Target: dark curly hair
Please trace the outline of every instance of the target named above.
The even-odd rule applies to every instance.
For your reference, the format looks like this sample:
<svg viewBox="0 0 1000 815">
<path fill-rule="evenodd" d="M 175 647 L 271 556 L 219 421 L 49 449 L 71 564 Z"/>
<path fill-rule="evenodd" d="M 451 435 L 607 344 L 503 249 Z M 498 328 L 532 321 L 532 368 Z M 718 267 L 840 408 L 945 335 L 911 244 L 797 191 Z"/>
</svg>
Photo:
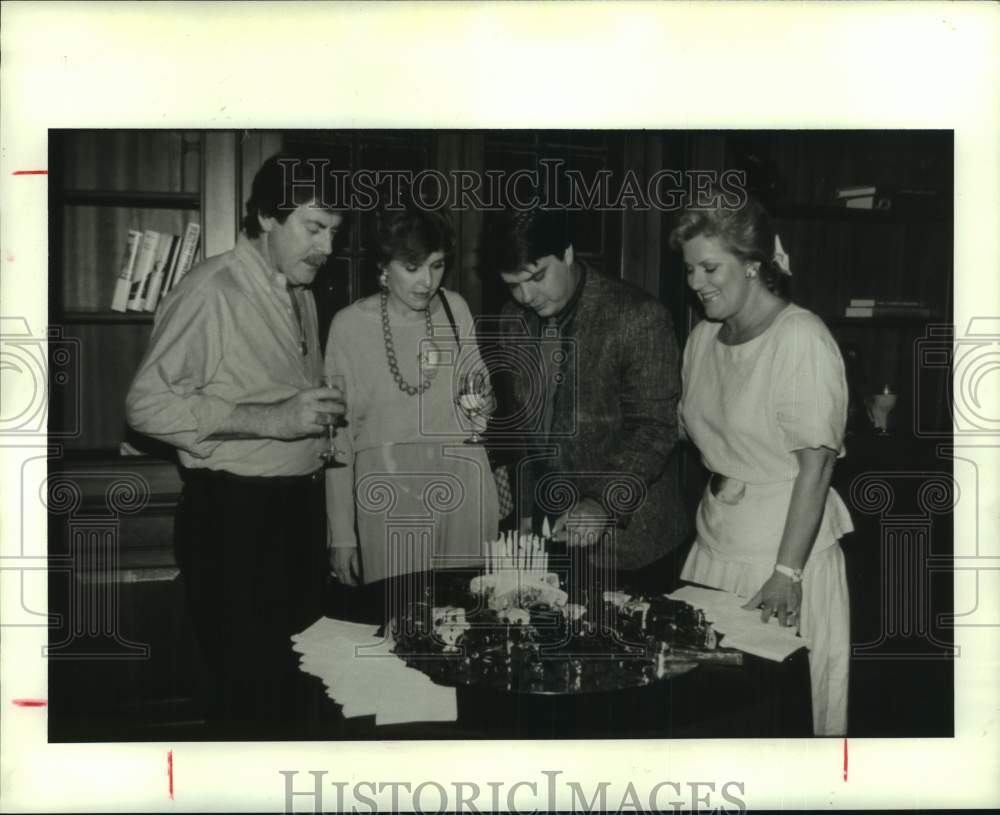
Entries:
<svg viewBox="0 0 1000 815">
<path fill-rule="evenodd" d="M 259 217 L 273 217 L 280 223 L 284 223 L 292 212 L 300 205 L 312 203 L 328 211 L 347 215 L 343 210 L 330 206 L 325 199 L 323 173 L 329 173 L 321 159 L 300 154 L 280 153 L 269 157 L 255 175 L 243 220 L 243 228 L 249 238 L 257 238 L 262 233 Z"/>
<path fill-rule="evenodd" d="M 789 299 L 791 291 L 790 276 L 782 272 L 774 262 L 775 232 L 770 216 L 762 205 L 755 199 L 748 197 L 743 205 L 736 208 L 726 207 L 724 197 L 715 196 L 716 206 L 708 209 L 690 208 L 683 210 L 678 217 L 669 237 L 670 247 L 678 252 L 684 243 L 700 235 L 706 238 L 718 238 L 730 253 L 745 262 L 756 262 L 760 264 L 759 277 L 771 292 L 785 299 Z"/>
<path fill-rule="evenodd" d="M 480 267 L 494 274 L 508 274 L 518 272 L 528 264 L 550 255 L 561 258 L 566 250 L 573 242 L 569 212 L 564 210 L 549 210 L 534 208 L 529 210 L 507 211 L 487 215 L 480 247 Z"/>
<path fill-rule="evenodd" d="M 426 209 L 413 203 L 400 210 L 381 210 L 376 213 L 374 230 L 370 240 L 370 252 L 378 267 L 396 259 L 409 263 L 419 264 L 432 253 L 443 252 L 447 264 L 453 256 L 455 247 L 455 233 L 450 219 L 446 211 Z"/>
</svg>

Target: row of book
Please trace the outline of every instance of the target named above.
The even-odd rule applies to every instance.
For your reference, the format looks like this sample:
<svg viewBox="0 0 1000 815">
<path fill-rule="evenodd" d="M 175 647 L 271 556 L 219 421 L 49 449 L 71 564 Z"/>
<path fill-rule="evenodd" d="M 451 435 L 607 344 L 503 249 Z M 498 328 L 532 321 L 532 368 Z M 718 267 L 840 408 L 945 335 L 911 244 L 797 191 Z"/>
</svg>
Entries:
<svg viewBox="0 0 1000 815">
<path fill-rule="evenodd" d="M 853 298 L 845 311 L 845 316 L 855 318 L 890 317 L 902 317 L 925 318 L 931 317 L 931 309 L 925 302 L 909 300 L 886 300 L 870 298 Z"/>
<path fill-rule="evenodd" d="M 182 237 L 152 230 L 139 231 L 130 229 L 110 309 L 117 312 L 134 311 L 154 312 L 161 299 L 176 285 L 192 266 L 197 252 L 201 228 L 198 222 L 188 222 Z"/>
<path fill-rule="evenodd" d="M 836 201 L 841 205 L 851 209 L 900 210 L 915 214 L 931 211 L 941 205 L 942 197 L 940 191 L 929 189 L 905 188 L 886 189 L 870 185 L 849 186 L 836 189 Z"/>
</svg>

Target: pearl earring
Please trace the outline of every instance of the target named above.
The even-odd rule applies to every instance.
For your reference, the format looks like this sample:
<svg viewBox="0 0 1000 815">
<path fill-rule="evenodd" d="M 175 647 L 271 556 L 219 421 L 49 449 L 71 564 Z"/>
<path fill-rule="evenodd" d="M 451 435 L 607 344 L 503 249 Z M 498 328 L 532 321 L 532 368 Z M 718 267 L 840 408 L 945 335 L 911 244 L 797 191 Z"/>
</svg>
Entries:
<svg viewBox="0 0 1000 815">
<path fill-rule="evenodd" d="M 752 269 L 748 269 L 745 273 L 746 279 L 754 279 L 758 276 L 756 270 Z"/>
</svg>

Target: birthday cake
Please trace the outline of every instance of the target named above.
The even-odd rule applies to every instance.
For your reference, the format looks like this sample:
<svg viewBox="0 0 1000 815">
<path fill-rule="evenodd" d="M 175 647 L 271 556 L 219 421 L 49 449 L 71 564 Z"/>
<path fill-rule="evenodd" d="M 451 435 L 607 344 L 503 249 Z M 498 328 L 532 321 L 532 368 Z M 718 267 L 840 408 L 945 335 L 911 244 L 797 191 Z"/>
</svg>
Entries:
<svg viewBox="0 0 1000 815">
<path fill-rule="evenodd" d="M 703 613 L 686 603 L 593 584 L 581 586 L 565 563 L 549 563 L 530 539 L 527 548 L 504 546 L 490 551 L 484 571 L 474 575 L 450 575 L 454 580 L 437 583 L 430 596 L 404 604 L 389 621 L 395 652 L 409 664 L 443 684 L 484 686 L 506 691 L 534 693 L 577 693 L 643 686 L 689 672 L 705 661 L 740 664 L 741 653 L 718 647 L 718 637 Z"/>
</svg>

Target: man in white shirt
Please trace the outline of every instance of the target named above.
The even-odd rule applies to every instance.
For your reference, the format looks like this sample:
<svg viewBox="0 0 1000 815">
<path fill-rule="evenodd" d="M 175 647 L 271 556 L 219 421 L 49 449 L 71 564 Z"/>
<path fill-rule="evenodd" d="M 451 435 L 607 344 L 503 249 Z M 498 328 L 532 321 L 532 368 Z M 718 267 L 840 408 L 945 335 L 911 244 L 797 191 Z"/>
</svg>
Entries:
<svg viewBox="0 0 1000 815">
<path fill-rule="evenodd" d="M 300 176 L 312 174 L 312 167 L 297 169 L 290 157 L 273 156 L 258 170 L 247 205 L 244 228 L 233 250 L 205 260 L 188 274 L 159 306 L 148 350 L 127 395 L 127 418 L 132 428 L 177 447 L 185 484 L 176 515 L 175 546 L 192 621 L 214 685 L 208 711 L 221 737 L 275 736 L 274 727 L 289 720 L 288 699 L 297 670 L 288 638 L 320 616 L 324 577 L 328 574 L 322 460 L 326 427 L 345 411 L 341 392 L 320 386 L 323 368 L 315 302 L 308 286 L 329 254 L 344 215 L 324 204 L 321 184 L 304 184 Z"/>
</svg>

